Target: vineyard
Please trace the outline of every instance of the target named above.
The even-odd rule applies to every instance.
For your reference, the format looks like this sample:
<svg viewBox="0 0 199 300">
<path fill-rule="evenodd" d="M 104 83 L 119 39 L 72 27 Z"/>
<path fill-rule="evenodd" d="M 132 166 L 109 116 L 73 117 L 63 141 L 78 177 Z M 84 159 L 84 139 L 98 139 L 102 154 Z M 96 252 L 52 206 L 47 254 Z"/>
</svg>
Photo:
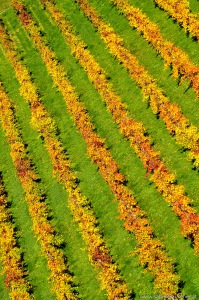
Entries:
<svg viewBox="0 0 199 300">
<path fill-rule="evenodd" d="M 0 300 L 66 300 L 199 299 L 199 84 L 199 5 L 197 0 L 144 0 L 4 0 L 0 5 Z"/>
</svg>

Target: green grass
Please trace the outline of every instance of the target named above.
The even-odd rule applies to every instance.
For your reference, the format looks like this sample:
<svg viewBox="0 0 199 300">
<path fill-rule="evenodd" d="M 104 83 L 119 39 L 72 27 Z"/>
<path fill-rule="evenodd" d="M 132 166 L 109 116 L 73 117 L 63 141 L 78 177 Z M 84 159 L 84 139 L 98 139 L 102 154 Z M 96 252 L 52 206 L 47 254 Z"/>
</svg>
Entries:
<svg viewBox="0 0 199 300">
<path fill-rule="evenodd" d="M 193 14 L 199 14 L 199 8 L 198 1 L 193 0 L 189 0 L 189 5 L 190 9 Z M 199 20 L 199 17 L 198 18 Z"/>
<path fill-rule="evenodd" d="M 9 300 L 9 296 L 8 291 L 5 287 L 5 283 L 4 282 L 5 276 L 3 272 L 2 265 L 0 262 L 0 294 L 2 299 L 5 300 Z M 0 258 L 1 260 L 1 256 Z"/>
<path fill-rule="evenodd" d="M 11 4 L 10 1 L 11 0 L 1 0 L 0 7 L 0 14 L 9 8 Z"/>
<path fill-rule="evenodd" d="M 141 162 L 130 147 L 128 142 L 123 139 L 100 97 L 88 79 L 86 73 L 70 54 L 70 49 L 65 43 L 58 29 L 41 8 L 36 1 L 25 0 L 29 4 L 34 13 L 34 17 L 41 22 L 51 47 L 56 53 L 59 60 L 64 64 L 72 83 L 76 88 L 81 100 L 90 114 L 100 136 L 106 138 L 106 144 L 128 181 L 128 186 L 132 189 L 137 200 L 142 209 L 146 210 L 150 222 L 153 226 L 155 234 L 163 241 L 168 252 L 177 264 L 176 268 L 184 284 L 183 293 L 188 295 L 193 294 L 199 295 L 199 280 L 198 267 L 199 259 L 195 255 L 189 241 L 184 239 L 180 232 L 180 223 L 171 208 L 157 192 L 150 180 L 144 178 L 145 172 Z M 102 178 L 96 165 L 91 162 L 87 155 L 85 142 L 75 127 L 61 95 L 52 85 L 52 81 L 39 55 L 35 50 L 29 38 L 18 22 L 14 13 L 10 10 L 4 14 L 4 20 L 14 37 L 26 64 L 30 70 L 42 96 L 42 100 L 46 107 L 57 123 L 61 139 L 73 165 L 73 169 L 80 181 L 80 188 L 90 201 L 112 255 L 130 289 L 134 290 L 137 300 L 140 295 L 153 294 L 153 278 L 139 266 L 137 255 L 132 254 L 136 246 L 134 235 L 126 232 L 123 227 L 123 221 L 118 219 L 117 202 L 113 202 L 113 196 L 108 186 Z M 38 134 L 29 126 L 30 112 L 28 105 L 19 95 L 17 82 L 12 69 L 1 53 L 0 64 L 1 78 L 4 82 L 7 90 L 14 101 L 17 118 L 20 124 L 24 140 L 28 145 L 28 149 L 41 178 L 42 184 L 48 196 L 47 201 L 53 217 L 52 222 L 64 239 L 66 246 L 63 250 L 67 258 L 70 269 L 75 276 L 75 283 L 82 299 L 94 299 L 101 300 L 106 299 L 106 293 L 100 289 L 96 274 L 88 260 L 86 246 L 83 241 L 77 225 L 73 220 L 67 204 L 67 194 L 61 185 L 52 176 L 52 168 L 50 160 L 41 140 L 37 138 Z M 122 96 L 122 100 L 128 104 L 131 115 L 138 120 L 143 122 L 148 132 L 155 142 L 155 148 L 160 151 L 161 155 L 169 169 L 177 175 L 178 182 L 184 184 L 189 196 L 194 199 L 194 204 L 199 210 L 199 196 L 197 192 L 197 187 L 199 183 L 197 171 L 191 170 L 191 163 L 187 161 L 186 155 L 168 133 L 162 121 L 157 119 L 142 99 L 140 90 L 129 76 L 126 70 L 116 61 L 111 56 L 93 27 L 76 5 L 71 1 L 61 1 L 57 3 L 66 12 L 77 31 L 88 44 L 88 48 L 106 71 L 118 94 Z M 52 299 L 47 296 L 49 287 L 47 281 L 47 272 L 44 259 L 36 257 L 38 249 L 30 230 L 30 220 L 24 202 L 20 201 L 21 190 L 19 183 L 13 185 L 17 180 L 14 176 L 14 170 L 8 154 L 8 146 L 1 147 L 0 160 L 4 155 L 8 158 L 3 163 L 3 170 L 5 177 L 5 183 L 11 198 L 20 193 L 13 203 L 13 213 L 23 233 L 21 240 L 22 249 L 25 249 L 25 258 L 27 262 L 31 280 L 34 282 L 36 299 Z M 125 39 L 125 45 L 138 56 L 140 60 L 150 71 L 153 76 L 158 78 L 160 84 L 165 87 L 168 94 L 176 93 L 175 101 L 183 95 L 185 85 L 179 88 L 174 80 L 170 76 L 170 70 L 163 71 L 163 63 L 152 48 L 130 28 L 124 17 L 119 15 L 116 9 L 112 9 L 108 0 L 101 5 L 98 1 L 91 0 L 94 5 Z M 184 96 L 183 109 L 189 115 L 194 123 L 198 125 L 196 106 L 193 91 L 189 90 Z M 31 247 L 35 248 L 35 258 L 29 255 Z M 44 283 L 39 279 L 40 273 L 44 274 Z M 187 102 L 190 95 L 192 101 L 187 109 Z M 7 172 L 8 165 L 12 168 L 12 172 Z"/>
</svg>

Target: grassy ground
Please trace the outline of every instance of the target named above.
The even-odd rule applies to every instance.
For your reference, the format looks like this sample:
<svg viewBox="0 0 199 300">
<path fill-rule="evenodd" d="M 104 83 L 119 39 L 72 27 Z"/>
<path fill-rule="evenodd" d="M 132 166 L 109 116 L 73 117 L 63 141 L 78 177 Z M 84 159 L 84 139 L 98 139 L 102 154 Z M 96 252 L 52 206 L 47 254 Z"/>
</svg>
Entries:
<svg viewBox="0 0 199 300">
<path fill-rule="evenodd" d="M 106 142 L 113 156 L 117 161 L 128 180 L 128 185 L 133 191 L 140 206 L 145 209 L 157 235 L 164 243 L 169 253 L 177 263 L 177 270 L 181 277 L 184 284 L 184 294 L 199 294 L 199 276 L 197 267 L 199 260 L 194 254 L 189 241 L 185 240 L 180 233 L 180 223 L 169 206 L 157 192 L 149 180 L 144 178 L 145 171 L 140 161 L 129 146 L 128 142 L 123 139 L 100 97 L 88 80 L 86 74 L 78 63 L 70 54 L 70 49 L 65 43 L 58 29 L 54 27 L 36 1 L 27 0 L 26 3 L 30 3 L 35 17 L 41 22 L 51 46 L 67 70 L 72 83 L 77 89 L 100 135 L 106 138 Z M 90 200 L 114 259 L 118 264 L 129 287 L 135 291 L 137 300 L 141 294 L 153 294 L 153 284 L 151 276 L 139 266 L 137 257 L 133 254 L 136 244 L 133 235 L 127 233 L 123 228 L 121 220 L 117 219 L 117 203 L 113 201 L 113 196 L 95 166 L 87 156 L 85 143 L 76 129 L 67 111 L 62 95 L 52 88 L 52 82 L 39 56 L 32 46 L 31 42 L 18 23 L 12 11 L 7 11 L 4 18 L 9 30 L 13 33 L 27 65 L 30 69 L 33 77 L 40 90 L 44 104 L 56 121 L 60 132 L 60 136 L 73 164 L 73 169 L 80 180 L 80 186 L 82 191 Z M 106 299 L 105 293 L 100 290 L 96 273 L 90 265 L 88 259 L 85 245 L 67 206 L 67 194 L 51 175 L 52 169 L 50 161 L 41 141 L 37 138 L 37 134 L 29 125 L 30 112 L 28 107 L 18 94 L 18 85 L 14 77 L 14 72 L 1 54 L 1 79 L 5 82 L 6 88 L 15 101 L 17 117 L 21 125 L 24 139 L 42 180 L 43 185 L 48 195 L 48 203 L 53 215 L 52 222 L 63 236 L 66 243 L 65 253 L 71 270 L 75 276 L 75 282 L 78 286 L 82 299 Z M 162 121 L 157 119 L 147 107 L 147 103 L 144 103 L 139 89 L 127 73 L 111 56 L 105 48 L 98 35 L 75 4 L 71 1 L 60 1 L 59 5 L 66 11 L 77 30 L 88 45 L 89 49 L 105 69 L 117 91 L 128 105 L 132 116 L 143 122 L 148 131 L 155 141 L 155 147 L 161 151 L 161 156 L 172 171 L 176 172 L 179 182 L 184 184 L 188 193 L 194 200 L 195 205 L 199 210 L 199 200 L 197 191 L 198 181 L 198 172 L 191 170 L 191 164 L 187 161 L 186 156 L 175 143 L 166 130 Z M 149 46 L 130 29 L 124 17 L 120 16 L 116 10 L 111 10 L 108 1 L 101 6 L 98 1 L 91 0 L 94 5 L 125 39 L 126 46 L 134 51 L 141 61 L 167 90 L 167 93 L 176 93 L 176 99 L 182 95 L 185 87 L 178 87 L 175 82 L 170 76 L 170 70 L 163 71 L 163 62 L 156 55 L 153 49 Z M 43 258 L 30 257 L 30 248 L 35 246 L 35 257 L 38 251 L 34 239 L 27 228 L 30 221 L 23 202 L 19 203 L 24 206 L 22 215 L 16 208 L 13 212 L 23 230 L 22 249 L 26 249 L 26 259 L 30 273 L 30 277 L 34 283 L 36 299 L 47 299 L 49 288 L 47 282 L 47 273 L 45 263 Z M 12 186 L 14 174 L 6 171 L 8 161 L 12 169 L 13 167 L 8 154 L 8 149 L 1 147 L 1 157 L 8 156 L 3 166 L 10 197 L 14 197 L 15 190 L 20 189 L 20 185 Z M 195 113 L 194 93 L 190 89 L 185 96 L 183 111 L 190 115 L 193 122 L 197 124 L 197 112 Z M 192 99 L 189 109 L 187 107 L 188 92 Z M 44 274 L 44 284 L 38 279 L 40 273 Z M 17 208 L 20 197 L 15 198 Z"/>
<path fill-rule="evenodd" d="M 0 5 L 0 15 L 2 13 L 9 8 L 11 4 L 10 1 L 11 0 L 1 0 Z"/>
<path fill-rule="evenodd" d="M 199 14 L 199 8 L 198 1 L 193 0 L 189 0 L 189 2 L 190 6 L 189 6 L 192 13 L 197 14 Z M 199 20 L 199 15 L 198 18 Z"/>
<path fill-rule="evenodd" d="M 5 277 L 2 272 L 3 272 L 2 266 L 0 262 L 0 274 L 2 274 L 0 277 L 0 294 L 2 298 L 2 299 L 6 300 L 10 300 L 9 299 L 8 291 L 5 287 L 4 279 Z"/>
</svg>

